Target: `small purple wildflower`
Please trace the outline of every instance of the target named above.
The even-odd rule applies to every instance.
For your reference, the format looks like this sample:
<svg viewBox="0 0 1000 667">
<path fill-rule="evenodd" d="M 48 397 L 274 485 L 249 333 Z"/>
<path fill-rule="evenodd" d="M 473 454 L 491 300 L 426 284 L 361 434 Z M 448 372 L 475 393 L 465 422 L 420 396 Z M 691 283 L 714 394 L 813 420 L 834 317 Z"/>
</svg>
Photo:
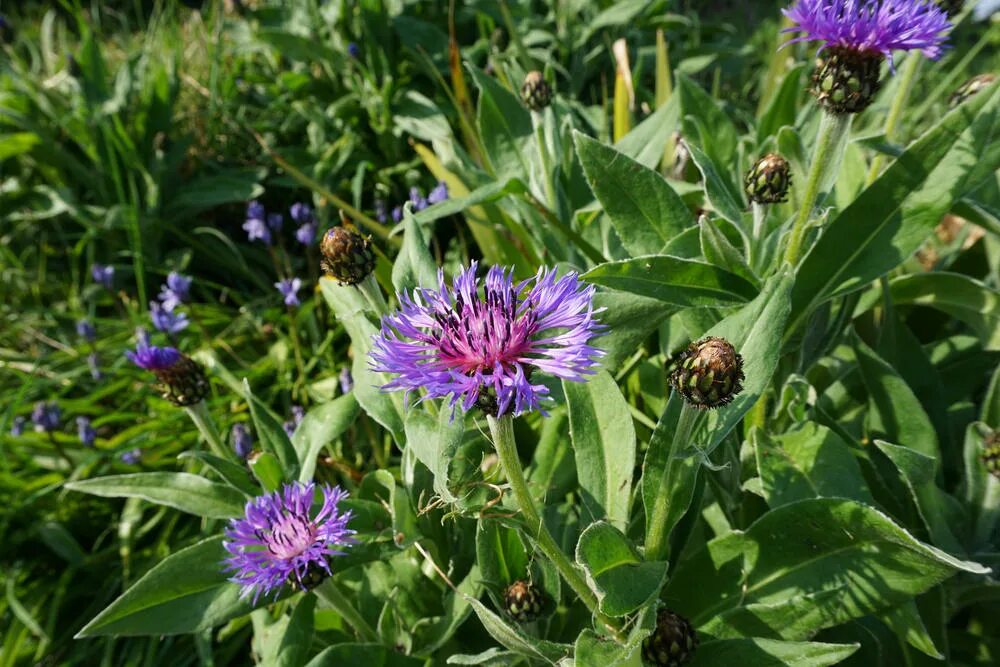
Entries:
<svg viewBox="0 0 1000 667">
<path fill-rule="evenodd" d="M 84 447 L 93 447 L 96 437 L 96 432 L 91 424 L 91 420 L 85 416 L 78 416 L 76 419 L 78 437 Z"/>
<path fill-rule="evenodd" d="M 128 465 L 135 465 L 139 463 L 141 459 L 141 450 L 137 448 L 134 448 L 123 452 L 118 456 L 122 462 Z"/>
<path fill-rule="evenodd" d="M 402 206 L 397 206 L 392 209 L 391 214 L 392 220 L 396 223 L 401 222 L 403 215 L 403 211 Z"/>
<path fill-rule="evenodd" d="M 354 386 L 353 378 L 349 366 L 344 366 L 339 375 L 339 382 L 342 393 L 346 394 L 352 391 Z"/>
<path fill-rule="evenodd" d="M 43 432 L 51 432 L 59 429 L 60 425 L 61 410 L 57 404 L 53 402 L 39 402 L 34 405 L 31 417 L 33 423 L 36 431 Z"/>
<path fill-rule="evenodd" d="M 428 207 L 428 200 L 422 195 L 420 190 L 415 186 L 410 188 L 408 201 L 412 203 L 414 211 L 419 211 Z"/>
<path fill-rule="evenodd" d="M 305 416 L 305 409 L 299 405 L 293 405 L 291 408 L 291 420 L 287 421 L 283 423 L 283 428 L 290 439 L 303 420 Z"/>
<path fill-rule="evenodd" d="M 87 363 L 93 380 L 99 380 L 103 377 L 99 367 L 98 358 L 97 353 L 90 353 L 87 358 Z"/>
<path fill-rule="evenodd" d="M 296 277 L 293 278 L 284 280 L 274 283 L 274 285 L 282 295 L 284 300 L 285 305 L 294 307 L 301 305 L 296 293 L 301 289 L 302 281 Z"/>
<path fill-rule="evenodd" d="M 426 200 L 428 204 L 433 205 L 447 200 L 449 196 L 447 185 L 444 181 L 439 181 L 436 187 L 429 192 Z"/>
<path fill-rule="evenodd" d="M 307 203 L 297 202 L 290 207 L 290 216 L 298 225 L 315 222 L 315 216 L 313 210 Z"/>
<path fill-rule="evenodd" d="M 76 331 L 79 336 L 88 342 L 93 342 L 96 338 L 96 331 L 94 326 L 88 319 L 82 319 L 76 322 Z"/>
<path fill-rule="evenodd" d="M 248 203 L 246 211 L 246 218 L 249 220 L 264 220 L 266 216 L 266 212 L 264 207 L 258 200 L 254 200 Z"/>
<path fill-rule="evenodd" d="M 315 239 L 317 228 L 317 224 L 313 222 L 303 224 L 296 229 L 295 236 L 296 240 L 301 244 L 307 246 L 312 244 Z"/>
<path fill-rule="evenodd" d="M 192 283 L 192 278 L 180 274 L 176 272 L 170 272 L 167 277 L 166 283 L 161 287 L 159 297 L 164 309 L 171 311 L 189 299 L 190 287 Z"/>
<path fill-rule="evenodd" d="M 175 310 L 169 310 L 156 301 L 150 303 L 150 314 L 154 327 L 158 330 L 170 334 L 176 334 L 188 327 L 189 322 L 185 314 Z"/>
<path fill-rule="evenodd" d="M 182 355 L 176 348 L 151 346 L 146 342 L 140 341 L 135 350 L 126 351 L 126 357 L 135 365 L 147 371 L 167 370 L 171 368 L 181 360 Z"/>
<path fill-rule="evenodd" d="M 477 404 L 493 414 L 520 414 L 536 409 L 544 412 L 542 403 L 549 391 L 544 385 L 530 383 L 534 369 L 569 381 L 582 381 L 594 372 L 603 352 L 588 343 L 606 328 L 596 320 L 593 302 L 594 286 L 585 286 L 574 272 L 557 279 L 555 269 L 540 269 L 534 278 L 514 284 L 512 268 L 492 267 L 480 286 L 475 261 L 448 286 L 440 270 L 438 288 L 418 288 L 411 294 L 399 293 L 400 310 L 382 320 L 381 332 L 374 336 L 370 356 L 372 369 L 396 375 L 382 390 L 411 393 L 423 389 L 425 398 L 450 397 L 450 405 L 467 411 Z"/>
<path fill-rule="evenodd" d="M 115 271 L 113 266 L 94 263 L 91 268 L 91 275 L 94 282 L 109 290 L 113 289 L 113 282 Z"/>
<path fill-rule="evenodd" d="M 376 199 L 374 202 L 374 213 L 377 221 L 384 224 L 388 221 L 388 210 L 386 201 L 382 199 Z"/>
<path fill-rule="evenodd" d="M 268 228 L 274 233 L 280 233 L 283 226 L 284 217 L 279 213 L 271 213 L 267 215 L 266 221 Z"/>
<path fill-rule="evenodd" d="M 252 451 L 253 443 L 253 439 L 243 423 L 237 423 L 232 426 L 230 435 L 233 448 L 237 456 L 242 460 L 246 460 Z"/>
<path fill-rule="evenodd" d="M 259 240 L 266 245 L 271 245 L 271 232 L 264 220 L 256 218 L 249 218 L 243 223 L 243 228 L 247 233 L 249 241 Z"/>
<path fill-rule="evenodd" d="M 261 594 L 278 593 L 285 583 L 297 584 L 304 590 L 311 575 L 321 571 L 331 575 L 330 556 L 346 555 L 344 550 L 356 542 L 348 525 L 353 515 L 352 511 L 340 512 L 338 506 L 348 495 L 338 486 L 292 483 L 272 493 L 257 497 L 247 502 L 244 517 L 230 520 L 223 545 L 230 555 L 225 561 L 226 570 L 234 574 L 229 580 L 243 587 L 241 597 L 253 596 L 254 604 Z M 322 495 L 322 505 L 314 515 L 312 508 L 317 490 Z"/>
<path fill-rule="evenodd" d="M 891 61 L 893 50 L 919 50 L 931 60 L 941 56 L 945 34 L 952 28 L 946 14 L 933 0 L 799 0 L 792 6 L 782 12 L 798 25 L 785 31 L 806 33 L 788 42 L 823 41 L 822 49 L 842 49 L 860 53 L 879 54 Z"/>
<path fill-rule="evenodd" d="M 135 329 L 135 336 L 137 340 L 137 345 L 142 346 L 149 346 L 150 342 L 148 333 L 145 328 L 140 326 Z"/>
<path fill-rule="evenodd" d="M 23 415 L 14 416 L 10 430 L 10 436 L 22 436 L 27 420 Z"/>
<path fill-rule="evenodd" d="M 347 47 L 347 51 L 349 55 L 353 58 L 358 58 L 361 52 L 358 44 L 354 42 L 350 42 Z"/>
</svg>

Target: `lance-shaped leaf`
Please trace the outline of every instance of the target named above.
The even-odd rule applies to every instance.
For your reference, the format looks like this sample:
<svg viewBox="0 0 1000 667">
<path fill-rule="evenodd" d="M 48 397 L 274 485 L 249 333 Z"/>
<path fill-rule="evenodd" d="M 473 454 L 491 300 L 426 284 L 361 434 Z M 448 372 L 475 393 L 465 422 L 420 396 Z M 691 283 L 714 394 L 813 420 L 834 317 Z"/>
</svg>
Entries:
<svg viewBox="0 0 1000 667">
<path fill-rule="evenodd" d="M 756 287 L 745 279 L 705 262 L 664 255 L 653 255 L 622 261 L 604 263 L 584 274 L 583 278 L 589 282 L 618 290 L 656 299 L 679 306 L 714 306 L 742 303 L 754 298 L 757 293 Z"/>
<path fill-rule="evenodd" d="M 212 518 L 227 518 L 242 515 L 246 498 L 243 494 L 230 486 L 210 481 L 200 476 L 187 473 L 151 472 L 102 477 L 67 483 L 65 488 L 104 497 L 140 498 L 156 504 L 168 506 L 194 515 Z"/>
<path fill-rule="evenodd" d="M 618 529 L 606 522 L 595 522 L 582 532 L 576 550 L 576 560 L 583 568 L 587 576 L 588 583 L 598 596 L 601 611 L 610 616 L 622 616 L 638 609 L 657 597 L 666 579 L 667 563 L 663 561 L 646 562 L 628 538 Z"/>
</svg>

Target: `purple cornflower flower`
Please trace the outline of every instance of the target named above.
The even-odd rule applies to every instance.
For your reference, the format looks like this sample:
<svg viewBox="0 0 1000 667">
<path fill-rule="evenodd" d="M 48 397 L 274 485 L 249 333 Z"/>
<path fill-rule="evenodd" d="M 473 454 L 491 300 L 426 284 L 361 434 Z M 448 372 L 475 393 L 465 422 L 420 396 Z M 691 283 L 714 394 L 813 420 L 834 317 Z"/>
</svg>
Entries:
<svg viewBox="0 0 1000 667">
<path fill-rule="evenodd" d="M 176 272 L 170 272 L 167 277 L 166 283 L 161 287 L 159 298 L 165 310 L 172 311 L 179 305 L 188 300 L 192 278 L 180 274 Z"/>
<path fill-rule="evenodd" d="M 269 213 L 266 218 L 267 225 L 270 230 L 275 233 L 280 233 L 283 226 L 283 216 L 279 213 Z"/>
<path fill-rule="evenodd" d="M 78 435 L 79 439 L 84 447 L 93 447 L 96 437 L 96 432 L 91 424 L 91 420 L 85 416 L 78 416 L 76 420 Z"/>
<path fill-rule="evenodd" d="M 377 221 L 384 224 L 388 221 L 388 214 L 387 203 L 382 199 L 375 199 L 374 204 L 374 213 Z"/>
<path fill-rule="evenodd" d="M 392 220 L 396 223 L 401 222 L 403 215 L 403 211 L 402 206 L 397 206 L 392 209 L 391 214 Z"/>
<path fill-rule="evenodd" d="M 94 282 L 109 290 L 111 290 L 113 286 L 113 281 L 115 270 L 113 266 L 94 263 L 91 268 L 91 275 Z"/>
<path fill-rule="evenodd" d="M 798 25 L 785 31 L 806 33 L 793 39 L 789 43 L 804 41 L 820 41 L 824 43 L 821 49 L 841 49 L 861 53 L 877 53 L 891 61 L 893 50 L 920 50 L 927 58 L 936 59 L 941 55 L 945 34 L 951 27 L 946 14 L 933 0 L 799 0 L 792 6 L 782 12 Z"/>
<path fill-rule="evenodd" d="M 19 415 L 14 417 L 10 430 L 10 436 L 22 436 L 24 429 L 27 420 L 23 415 Z"/>
<path fill-rule="evenodd" d="M 299 306 L 300 304 L 297 293 L 301 288 L 302 281 L 296 277 L 283 280 L 273 284 L 283 296 L 285 305 L 290 306 Z"/>
<path fill-rule="evenodd" d="M 270 230 L 264 220 L 256 218 L 248 218 L 244 223 L 242 227 L 247 233 L 249 241 L 259 240 L 266 245 L 271 245 L 271 235 Z"/>
<path fill-rule="evenodd" d="M 339 375 L 339 382 L 342 393 L 346 394 L 352 391 L 354 386 L 353 378 L 349 366 L 344 366 Z"/>
<path fill-rule="evenodd" d="M 232 426 L 230 434 L 233 448 L 237 456 L 242 460 L 246 460 L 252 451 L 253 443 L 253 438 L 247 430 L 245 425 L 241 423 L 237 423 Z"/>
<path fill-rule="evenodd" d="M 154 327 L 158 330 L 170 334 L 175 334 L 187 328 L 189 324 L 186 314 L 177 311 L 169 310 L 156 301 L 150 303 L 150 314 Z"/>
<path fill-rule="evenodd" d="M 31 417 L 36 431 L 43 432 L 50 432 L 58 429 L 60 425 L 61 410 L 57 404 L 53 402 L 48 403 L 44 402 L 39 402 L 35 404 Z"/>
<path fill-rule="evenodd" d="M 411 294 L 399 293 L 400 311 L 383 318 L 381 332 L 374 336 L 370 357 L 373 370 L 396 375 L 382 390 L 414 392 L 424 388 L 424 398 L 450 397 L 450 405 L 467 411 L 476 405 L 493 414 L 520 414 L 541 408 L 549 390 L 542 384 L 532 384 L 530 379 L 533 369 L 567 380 L 582 381 L 595 372 L 598 359 L 605 354 L 588 342 L 606 328 L 596 320 L 593 302 L 594 286 L 584 286 L 573 272 L 558 278 L 554 269 L 541 269 L 534 278 L 514 284 L 512 270 L 492 266 L 484 279 L 482 296 L 475 261 L 448 286 L 440 270 L 438 288 L 418 288 Z"/>
<path fill-rule="evenodd" d="M 89 342 L 93 342 L 96 337 L 96 332 L 93 324 L 88 319 L 82 319 L 76 322 L 76 331 L 79 336 Z"/>
<path fill-rule="evenodd" d="M 272 493 L 257 497 L 247 502 L 244 517 L 230 520 L 223 545 L 230 555 L 225 561 L 226 570 L 234 574 L 229 580 L 243 587 L 241 597 L 253 596 L 254 604 L 262 593 L 278 592 L 285 583 L 297 584 L 305 591 L 308 581 L 321 572 L 332 574 L 328 558 L 345 554 L 344 550 L 356 542 L 348 525 L 353 515 L 352 511 L 340 512 L 338 506 L 348 495 L 338 486 L 291 483 Z M 312 508 L 317 490 L 322 495 L 322 506 L 314 514 Z"/>
<path fill-rule="evenodd" d="M 409 200 L 407 200 L 413 204 L 413 210 L 418 211 L 422 210 L 428 206 L 428 200 L 424 197 L 416 186 L 412 186 L 409 192 Z"/>
<path fill-rule="evenodd" d="M 92 377 L 95 381 L 101 379 L 102 374 L 99 368 L 97 353 L 90 353 L 87 358 L 87 363 Z"/>
<path fill-rule="evenodd" d="M 148 371 L 157 371 L 168 370 L 175 366 L 182 358 L 181 354 L 175 347 L 162 347 L 152 346 L 141 340 L 134 351 L 126 351 L 126 357 L 138 367 Z"/>
<path fill-rule="evenodd" d="M 349 55 L 353 58 L 358 58 L 360 55 L 360 48 L 358 44 L 354 42 L 350 42 L 347 46 L 347 51 Z"/>
<path fill-rule="evenodd" d="M 118 456 L 122 462 L 129 465 L 134 465 L 139 463 L 141 459 L 141 450 L 137 448 L 134 448 L 123 452 Z"/>
<path fill-rule="evenodd" d="M 429 192 L 426 200 L 428 204 L 433 205 L 447 200 L 449 196 L 447 185 L 444 181 L 439 181 L 436 187 Z"/>
</svg>

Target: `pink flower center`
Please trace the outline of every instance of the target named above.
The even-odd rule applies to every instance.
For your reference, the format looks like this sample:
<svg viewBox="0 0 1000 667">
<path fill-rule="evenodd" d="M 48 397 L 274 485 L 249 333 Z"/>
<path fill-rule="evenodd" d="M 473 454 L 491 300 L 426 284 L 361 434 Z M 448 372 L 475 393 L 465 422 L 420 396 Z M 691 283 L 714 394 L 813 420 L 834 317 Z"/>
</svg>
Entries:
<svg viewBox="0 0 1000 667">
<path fill-rule="evenodd" d="M 453 310 L 445 313 L 439 312 L 434 315 L 442 330 L 432 335 L 437 345 L 439 360 L 445 365 L 466 374 L 478 372 L 491 372 L 498 364 L 507 370 L 531 351 L 532 344 L 530 338 L 534 329 L 534 316 L 530 310 L 517 314 L 517 301 L 512 291 L 507 294 L 487 288 L 484 302 L 478 298 L 467 304 L 459 294 Z"/>
<path fill-rule="evenodd" d="M 271 525 L 271 531 L 263 539 L 270 553 L 279 559 L 286 560 L 294 558 L 302 553 L 317 541 L 317 528 L 312 522 L 299 515 L 287 514 Z"/>
</svg>

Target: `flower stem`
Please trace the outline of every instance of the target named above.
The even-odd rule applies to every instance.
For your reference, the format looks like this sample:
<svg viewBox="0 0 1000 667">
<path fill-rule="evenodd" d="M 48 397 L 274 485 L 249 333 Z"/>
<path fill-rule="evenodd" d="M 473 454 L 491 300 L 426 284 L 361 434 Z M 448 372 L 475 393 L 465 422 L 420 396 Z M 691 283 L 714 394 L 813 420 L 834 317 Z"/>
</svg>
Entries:
<svg viewBox="0 0 1000 667">
<path fill-rule="evenodd" d="M 231 460 L 235 457 L 224 445 L 216 425 L 207 408 L 206 402 L 202 400 L 194 405 L 185 407 L 185 409 L 214 454 L 222 458 Z"/>
<path fill-rule="evenodd" d="M 917 51 L 908 55 L 902 70 L 895 95 L 885 122 L 884 131 L 886 142 L 892 142 L 896 141 L 896 133 L 901 115 L 911 92 L 914 79 L 922 60 L 921 56 Z M 870 185 L 878 176 L 881 171 L 885 156 L 880 153 L 872 161 L 865 185 Z"/>
<path fill-rule="evenodd" d="M 647 533 L 645 549 L 645 556 L 648 561 L 665 560 L 669 550 L 670 526 L 666 525 L 670 510 L 670 494 L 668 488 L 671 461 L 669 457 L 665 462 L 655 502 L 647 521 Z M 699 416 L 698 410 L 684 403 L 675 429 L 670 449 L 671 455 L 679 451 L 680 447 L 688 444 L 694 432 Z"/>
<path fill-rule="evenodd" d="M 849 114 L 835 115 L 823 112 L 816 140 L 816 146 L 800 209 L 794 223 L 785 253 L 785 262 L 795 267 L 800 256 L 808 222 L 818 201 L 820 192 L 825 180 L 836 175 L 843 152 L 844 144 L 853 116 Z"/>
<path fill-rule="evenodd" d="M 532 497 L 525 478 L 518 454 L 513 429 L 513 419 L 509 414 L 498 417 L 488 417 L 489 426 L 496 450 L 519 508 L 524 517 L 526 528 L 541 550 L 553 564 L 567 583 L 601 623 L 620 639 L 615 622 L 600 611 L 597 597 L 587 584 L 582 574 L 569 560 L 546 528 Z"/>
<path fill-rule="evenodd" d="M 352 627 L 363 641 L 371 643 L 378 643 L 378 635 L 372 627 L 351 604 L 342 591 L 338 588 L 333 580 L 328 578 L 313 590 L 315 594 L 341 616 L 346 623 Z"/>
</svg>

